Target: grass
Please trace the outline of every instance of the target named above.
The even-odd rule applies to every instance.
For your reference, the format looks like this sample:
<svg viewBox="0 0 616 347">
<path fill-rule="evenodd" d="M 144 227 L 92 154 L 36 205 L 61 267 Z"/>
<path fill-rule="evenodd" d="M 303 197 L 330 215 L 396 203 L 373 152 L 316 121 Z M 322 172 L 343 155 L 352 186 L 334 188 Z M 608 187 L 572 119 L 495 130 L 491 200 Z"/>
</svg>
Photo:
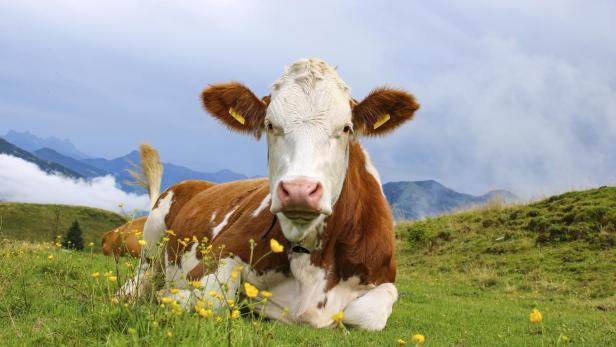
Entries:
<svg viewBox="0 0 616 347">
<path fill-rule="evenodd" d="M 426 336 L 425 346 L 616 346 L 616 250 L 611 240 L 614 235 L 613 213 L 616 209 L 616 188 L 605 188 L 566 194 L 528 205 L 514 206 L 494 206 L 416 222 L 399 224 L 397 228 L 399 272 L 397 282 L 400 296 L 386 329 L 376 333 L 339 329 L 314 329 L 303 326 L 287 326 L 274 322 L 253 321 L 247 316 L 234 320 L 223 314 L 220 322 L 191 313 L 178 314 L 153 302 L 124 303 L 112 304 L 110 294 L 118 284 L 109 282 L 103 274 L 111 269 L 122 281 L 136 261 L 126 258 L 117 263 L 94 252 L 67 252 L 46 244 L 4 240 L 0 244 L 0 339 L 6 345 L 142 345 L 153 346 L 194 345 L 217 346 L 230 344 L 241 346 L 395 346 L 401 337 L 412 347 L 411 336 L 417 332 Z M 536 325 L 529 323 L 529 313 L 537 307 L 543 315 L 543 321 Z M 549 221 L 547 228 L 531 228 L 536 217 Z M 98 279 L 91 278 L 92 271 L 101 273 Z"/>
<path fill-rule="evenodd" d="M 125 223 L 126 219 L 120 215 L 101 209 L 78 206 L 43 204 L 1 202 L 0 207 L 0 217 L 1 221 L 0 238 L 4 238 L 16 240 L 41 241 L 53 241 L 57 235 L 64 235 L 74 220 L 79 221 L 85 243 L 94 242 L 96 249 L 100 249 L 100 241 L 103 233 Z"/>
</svg>

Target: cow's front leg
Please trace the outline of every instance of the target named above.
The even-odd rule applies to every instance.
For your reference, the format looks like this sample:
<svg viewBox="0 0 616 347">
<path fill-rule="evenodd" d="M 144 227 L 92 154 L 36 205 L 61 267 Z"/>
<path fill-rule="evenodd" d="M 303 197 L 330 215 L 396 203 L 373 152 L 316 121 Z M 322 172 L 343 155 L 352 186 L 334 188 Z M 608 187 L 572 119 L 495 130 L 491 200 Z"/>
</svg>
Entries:
<svg viewBox="0 0 616 347">
<path fill-rule="evenodd" d="M 393 304 L 397 301 L 398 293 L 396 288 L 393 283 L 384 283 L 370 290 L 365 294 L 352 301 L 345 309 L 343 323 L 363 329 L 368 330 L 383 330 L 391 313 Z"/>
</svg>

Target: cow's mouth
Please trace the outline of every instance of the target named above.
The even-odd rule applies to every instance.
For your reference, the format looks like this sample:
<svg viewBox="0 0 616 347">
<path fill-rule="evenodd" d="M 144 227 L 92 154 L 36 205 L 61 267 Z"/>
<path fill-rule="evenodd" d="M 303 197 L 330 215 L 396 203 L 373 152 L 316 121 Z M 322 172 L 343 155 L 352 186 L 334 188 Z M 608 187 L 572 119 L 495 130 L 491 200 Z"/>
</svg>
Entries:
<svg viewBox="0 0 616 347">
<path fill-rule="evenodd" d="M 310 223 L 315 219 L 321 214 L 319 211 L 307 210 L 288 210 L 286 211 L 282 211 L 283 215 L 288 219 L 295 224 L 306 224 Z"/>
</svg>

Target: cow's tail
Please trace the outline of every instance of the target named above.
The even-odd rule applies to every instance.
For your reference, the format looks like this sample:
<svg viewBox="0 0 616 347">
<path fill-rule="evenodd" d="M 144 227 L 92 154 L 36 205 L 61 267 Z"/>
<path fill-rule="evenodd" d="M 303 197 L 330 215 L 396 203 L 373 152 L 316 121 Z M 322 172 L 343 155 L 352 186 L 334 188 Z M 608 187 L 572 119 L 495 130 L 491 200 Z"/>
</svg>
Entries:
<svg viewBox="0 0 616 347">
<path fill-rule="evenodd" d="M 160 160 L 158 151 L 148 144 L 140 144 L 140 151 L 142 175 L 141 184 L 147 189 L 150 201 L 150 211 L 153 208 L 160 194 L 160 190 L 163 171 L 163 166 Z"/>
</svg>

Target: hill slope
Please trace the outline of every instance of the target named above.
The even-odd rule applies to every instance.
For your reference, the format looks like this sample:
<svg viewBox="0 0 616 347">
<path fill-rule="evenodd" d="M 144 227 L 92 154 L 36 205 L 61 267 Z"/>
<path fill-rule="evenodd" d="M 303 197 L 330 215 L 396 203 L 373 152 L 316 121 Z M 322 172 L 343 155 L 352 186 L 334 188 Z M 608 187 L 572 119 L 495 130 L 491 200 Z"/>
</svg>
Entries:
<svg viewBox="0 0 616 347">
<path fill-rule="evenodd" d="M 578 192 L 570 192 L 526 205 L 504 207 L 499 205 L 413 222 L 399 224 L 396 231 L 403 241 L 403 250 L 411 255 L 400 265 L 423 268 L 427 273 L 448 277 L 458 277 L 476 284 L 482 289 L 511 291 L 516 293 L 571 296 L 579 300 L 589 300 L 616 297 L 616 209 L 616 187 L 604 187 Z"/>
<path fill-rule="evenodd" d="M 105 232 L 124 223 L 125 219 L 118 214 L 100 209 L 78 206 L 17 203 L 0 203 L 0 217 L 2 221 L 2 226 L 0 230 L 0 238 L 34 241 L 51 241 L 54 237 L 56 226 L 56 213 L 59 212 L 58 234 L 64 235 L 73 221 L 79 220 L 85 243 L 94 242 L 96 247 L 100 247 L 101 235 Z"/>
<path fill-rule="evenodd" d="M 49 161 L 44 160 L 37 157 L 31 153 L 18 147 L 11 143 L 1 138 L 0 139 L 0 153 L 11 155 L 33 163 L 37 165 L 40 169 L 48 173 L 59 173 L 65 176 L 73 178 L 83 178 L 83 176 L 78 173 L 63 166 L 57 163 Z"/>
<path fill-rule="evenodd" d="M 499 190 L 493 191 L 481 196 L 475 196 L 457 192 L 433 180 L 427 180 L 425 181 L 401 182 L 390 182 L 383 185 L 383 190 L 386 197 L 391 206 L 394 217 L 398 220 L 402 220 L 406 219 L 411 220 L 419 219 L 424 217 L 438 215 L 473 205 L 482 205 L 493 199 L 499 199 L 505 202 L 511 202 L 517 200 L 516 196 L 509 192 L 504 190 Z"/>
</svg>

